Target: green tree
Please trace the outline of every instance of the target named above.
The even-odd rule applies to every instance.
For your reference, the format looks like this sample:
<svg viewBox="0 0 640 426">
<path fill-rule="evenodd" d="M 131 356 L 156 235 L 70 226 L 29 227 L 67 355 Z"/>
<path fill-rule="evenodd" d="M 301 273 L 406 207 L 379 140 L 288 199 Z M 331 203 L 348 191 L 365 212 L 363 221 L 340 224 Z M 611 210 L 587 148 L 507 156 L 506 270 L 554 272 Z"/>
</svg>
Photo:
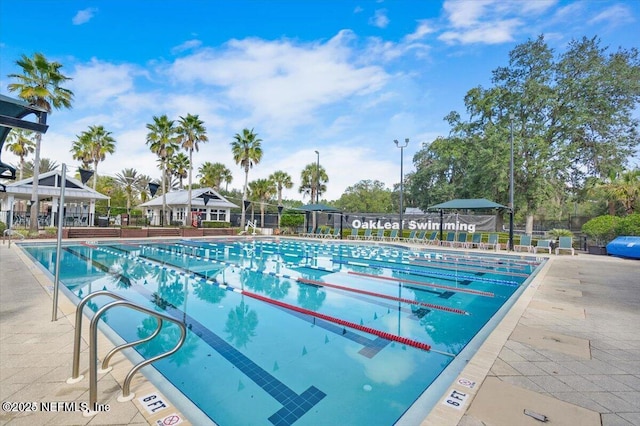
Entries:
<svg viewBox="0 0 640 426">
<path fill-rule="evenodd" d="M 167 209 L 166 198 L 167 180 L 168 160 L 175 152 L 179 148 L 174 121 L 168 119 L 167 115 L 153 116 L 153 122 L 146 125 L 149 132 L 146 138 L 146 144 L 149 145 L 151 152 L 157 155 L 160 163 L 162 178 L 161 177 L 163 216 L 163 224 L 169 223 L 169 217 Z"/>
<path fill-rule="evenodd" d="M 59 166 L 56 161 L 44 157 L 40 159 L 39 168 L 41 173 L 45 173 L 56 170 Z M 25 162 L 24 173 L 24 178 L 26 178 L 34 176 L 34 160 Z"/>
<path fill-rule="evenodd" d="M 272 180 L 268 179 L 257 179 L 249 184 L 250 191 L 253 199 L 257 199 L 260 203 L 261 221 L 261 227 L 264 227 L 264 221 L 265 205 L 273 196 L 276 191 L 276 185 Z"/>
<path fill-rule="evenodd" d="M 141 177 L 135 169 L 131 168 L 124 168 L 121 172 L 116 174 L 116 181 L 122 188 L 126 194 L 127 198 L 126 203 L 127 213 L 131 214 L 130 213 L 131 207 L 131 201 L 135 196 L 138 189 L 138 185 Z"/>
<path fill-rule="evenodd" d="M 392 201 L 392 193 L 390 189 L 386 188 L 384 183 L 376 180 L 362 180 L 352 186 L 349 186 L 342 195 L 335 203 L 336 208 L 345 211 L 358 212 L 394 213 Z"/>
<path fill-rule="evenodd" d="M 23 173 L 25 165 L 25 157 L 35 152 L 35 143 L 33 139 L 34 135 L 31 131 L 16 128 L 10 131 L 7 137 L 5 150 L 9 151 L 20 158 L 19 171 L 19 180 L 23 180 Z"/>
<path fill-rule="evenodd" d="M 199 152 L 199 143 L 206 143 L 208 139 L 203 121 L 199 119 L 198 115 L 187 114 L 186 117 L 180 117 L 177 131 L 181 141 L 182 148 L 186 150 L 189 154 L 189 162 L 188 183 L 189 187 L 188 192 L 188 205 L 187 210 L 188 212 L 185 218 L 185 225 L 190 219 L 191 212 L 192 184 L 193 160 L 193 151 Z"/>
<path fill-rule="evenodd" d="M 42 53 L 35 53 L 31 59 L 25 55 L 15 62 L 22 70 L 22 74 L 9 74 L 8 77 L 18 81 L 8 85 L 8 91 L 17 92 L 17 96 L 30 104 L 35 105 L 50 113 L 52 109 L 71 108 L 73 97 L 73 92 L 61 86 L 70 79 L 61 72 L 62 64 L 55 62 L 49 62 Z M 35 232 L 38 228 L 38 182 L 40 159 L 41 134 L 36 132 L 35 145 L 35 152 L 33 174 L 34 178 L 32 188 L 31 201 L 32 205 L 30 215 L 30 231 Z"/>
<path fill-rule="evenodd" d="M 276 186 L 277 194 L 277 203 L 278 207 L 282 207 L 282 190 L 286 188 L 287 189 L 291 189 L 293 186 L 293 182 L 291 176 L 287 173 L 283 171 L 279 170 L 270 175 L 269 180 L 273 181 Z M 280 226 L 281 214 L 279 208 L 278 215 L 278 226 Z"/>
<path fill-rule="evenodd" d="M 104 161 L 107 154 L 112 154 L 115 152 L 116 140 L 111 136 L 111 132 L 107 131 L 103 126 L 90 126 L 88 130 L 81 133 L 73 144 L 71 151 L 73 154 L 73 158 L 81 160 L 84 166 L 90 162 L 93 166 L 93 188 L 95 191 L 98 175 L 98 166 L 99 162 Z"/>
<path fill-rule="evenodd" d="M 175 177 L 179 180 L 179 188 L 183 190 L 183 179 L 187 177 L 191 168 L 189 158 L 185 153 L 179 152 L 169 158 L 168 163 L 168 170 L 169 174 Z"/>
<path fill-rule="evenodd" d="M 232 176 L 231 172 L 223 163 L 213 163 L 206 161 L 208 162 L 203 163 L 198 170 L 198 176 L 200 176 L 200 184 L 213 188 L 217 191 L 220 191 L 222 182 L 225 181 L 231 182 Z"/>
<path fill-rule="evenodd" d="M 310 196 L 310 202 L 313 203 L 320 199 L 320 196 L 325 192 L 327 188 L 326 184 L 329 180 L 327 173 L 323 166 L 316 163 L 310 163 L 304 167 L 301 173 L 301 183 L 299 189 L 299 193 Z"/>
<path fill-rule="evenodd" d="M 245 175 L 245 180 L 243 188 L 242 203 L 242 210 L 240 226 L 243 230 L 245 225 L 246 211 L 245 202 L 247 198 L 248 177 L 249 169 L 261 161 L 263 153 L 261 146 L 262 140 L 258 138 L 256 133 L 251 129 L 244 128 L 241 134 L 237 133 L 234 138 L 231 144 L 234 161 L 244 169 Z"/>
</svg>

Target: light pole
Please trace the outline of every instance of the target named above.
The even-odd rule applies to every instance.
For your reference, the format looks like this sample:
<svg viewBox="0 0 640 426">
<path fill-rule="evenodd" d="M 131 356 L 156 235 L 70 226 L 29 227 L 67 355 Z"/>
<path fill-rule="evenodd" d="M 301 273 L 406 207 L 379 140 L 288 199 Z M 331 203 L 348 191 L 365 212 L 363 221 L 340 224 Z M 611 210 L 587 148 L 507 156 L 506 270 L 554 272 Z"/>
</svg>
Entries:
<svg viewBox="0 0 640 426">
<path fill-rule="evenodd" d="M 510 122 L 510 179 L 509 202 L 509 242 L 508 246 L 509 251 L 513 251 L 514 231 L 514 149 L 513 130 L 513 126 L 514 114 L 510 112 L 509 116 Z"/>
<path fill-rule="evenodd" d="M 400 197 L 399 202 L 400 206 L 399 211 L 400 209 L 400 228 L 399 233 L 401 240 L 403 237 L 403 190 L 404 192 L 403 185 L 403 149 L 408 146 L 409 138 L 405 138 L 404 144 L 401 145 L 398 140 L 394 140 L 394 142 L 398 148 L 400 148 L 401 152 L 400 171 Z"/>
<path fill-rule="evenodd" d="M 316 204 L 320 203 L 319 202 L 319 151 L 316 150 L 315 152 L 317 155 L 316 174 Z"/>
</svg>

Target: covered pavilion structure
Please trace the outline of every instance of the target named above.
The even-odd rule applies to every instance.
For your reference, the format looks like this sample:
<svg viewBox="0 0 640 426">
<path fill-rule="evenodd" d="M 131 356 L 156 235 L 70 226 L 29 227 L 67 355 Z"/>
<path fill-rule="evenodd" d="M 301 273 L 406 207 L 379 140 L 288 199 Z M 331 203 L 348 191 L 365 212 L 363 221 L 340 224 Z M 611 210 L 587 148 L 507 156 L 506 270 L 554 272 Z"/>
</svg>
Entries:
<svg viewBox="0 0 640 426">
<path fill-rule="evenodd" d="M 439 238 L 441 242 L 443 239 L 443 232 L 444 210 L 480 210 L 503 209 L 507 209 L 508 207 L 483 198 L 477 199 L 455 199 L 428 207 L 428 210 L 439 210 L 440 214 L 440 233 Z"/>
</svg>

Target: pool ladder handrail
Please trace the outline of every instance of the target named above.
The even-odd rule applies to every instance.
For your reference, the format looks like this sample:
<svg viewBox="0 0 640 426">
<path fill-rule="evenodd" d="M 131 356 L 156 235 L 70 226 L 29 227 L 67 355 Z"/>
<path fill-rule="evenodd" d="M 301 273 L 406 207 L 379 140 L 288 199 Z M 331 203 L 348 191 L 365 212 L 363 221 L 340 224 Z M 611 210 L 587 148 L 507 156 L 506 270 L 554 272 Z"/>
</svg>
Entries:
<svg viewBox="0 0 640 426">
<path fill-rule="evenodd" d="M 134 366 L 126 376 L 122 388 L 123 394 L 116 399 L 120 402 L 131 401 L 136 395 L 130 391 L 130 384 L 135 373 L 145 366 L 175 353 L 181 348 L 186 339 L 186 326 L 177 319 L 136 304 L 116 294 L 106 290 L 100 290 L 84 297 L 79 303 L 76 311 L 72 373 L 72 377 L 66 380 L 68 384 L 73 384 L 82 380 L 84 376 L 79 374 L 79 365 L 82 321 L 84 306 L 93 298 L 97 296 L 108 296 L 116 300 L 105 305 L 96 311 L 90 322 L 89 347 L 89 395 L 89 410 L 84 412 L 85 417 L 92 416 L 100 412 L 95 410 L 97 401 L 97 373 L 108 373 L 113 368 L 108 365 L 113 355 L 122 350 L 152 340 L 160 333 L 164 320 L 175 323 L 180 329 L 181 335 L 179 341 L 173 349 L 142 361 Z M 152 334 L 144 338 L 117 346 L 107 353 L 103 361 L 101 370 L 97 370 L 97 325 L 101 316 L 108 310 L 116 306 L 126 306 L 154 317 L 158 320 L 158 326 Z"/>
</svg>

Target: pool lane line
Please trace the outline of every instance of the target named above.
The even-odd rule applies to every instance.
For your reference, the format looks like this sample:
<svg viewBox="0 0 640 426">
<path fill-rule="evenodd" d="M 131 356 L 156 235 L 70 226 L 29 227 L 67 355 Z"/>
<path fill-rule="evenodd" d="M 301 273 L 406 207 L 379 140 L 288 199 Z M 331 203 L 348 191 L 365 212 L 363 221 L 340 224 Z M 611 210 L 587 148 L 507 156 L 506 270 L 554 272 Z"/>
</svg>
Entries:
<svg viewBox="0 0 640 426">
<path fill-rule="evenodd" d="M 454 265 L 456 264 L 447 262 L 446 266 L 440 263 L 442 262 L 435 260 L 414 258 L 409 264 L 413 265 L 422 266 L 428 266 L 440 269 L 451 270 L 459 270 L 462 269 Z M 496 269 L 492 270 L 488 269 L 475 269 L 468 267 L 471 265 L 464 265 L 463 271 L 475 272 L 476 273 L 490 273 L 500 275 L 505 275 L 521 277 L 528 277 L 529 274 L 518 272 L 504 271 Z"/>
<path fill-rule="evenodd" d="M 416 285 L 436 288 L 448 290 L 456 292 L 467 293 L 482 296 L 491 297 L 495 297 L 495 293 L 478 290 L 460 288 L 436 284 L 434 283 L 427 283 L 418 281 L 399 278 L 388 277 L 371 274 L 362 273 L 354 271 L 349 271 L 346 273 L 350 274 L 364 277 L 398 282 L 408 283 Z"/>
<path fill-rule="evenodd" d="M 201 280 L 224 289 L 231 291 L 278 306 L 302 313 L 331 322 L 381 337 L 385 339 L 394 341 L 420 349 L 452 357 L 457 356 L 454 354 L 437 350 L 431 348 L 431 345 L 411 339 L 396 335 L 376 329 L 310 310 L 273 299 L 251 292 L 234 287 L 225 283 L 220 284 L 214 279 L 210 279 L 198 278 Z M 180 275 L 188 275 L 195 279 L 195 275 L 191 272 L 187 271 L 181 271 L 161 265 L 154 264 L 150 262 L 145 262 L 158 268 L 169 269 Z M 446 310 L 453 313 L 459 313 L 457 308 L 439 307 L 442 310 Z M 127 256 L 114 252 L 110 253 L 119 256 Z M 277 275 L 274 273 L 265 273 L 268 275 Z M 294 280 L 297 278 L 291 277 L 287 277 Z M 327 283 L 318 282 L 322 285 Z M 97 250 L 102 250 L 99 246 Z M 129 256 L 134 260 L 134 256 Z M 251 271 L 249 268 L 243 268 Z M 144 262 L 142 259 L 138 261 Z"/>
<path fill-rule="evenodd" d="M 413 275 L 424 276 L 428 277 L 432 276 L 443 277 L 446 279 L 458 281 L 462 280 L 463 281 L 468 280 L 472 282 L 475 281 L 479 281 L 492 283 L 500 285 L 505 285 L 513 287 L 518 287 L 520 284 L 514 281 L 498 280 L 482 277 L 475 277 L 459 274 L 450 274 L 435 272 L 423 269 L 421 270 L 388 266 L 378 266 L 370 264 L 358 262 L 356 266 L 376 267 L 380 268 L 381 267 Z M 355 263 L 348 261 L 339 261 L 333 260 L 334 263 L 339 263 L 351 265 Z"/>
<path fill-rule="evenodd" d="M 392 296 L 387 295 L 380 293 L 363 290 L 324 282 L 323 281 L 311 280 L 304 278 L 297 278 L 296 281 L 304 284 L 308 284 L 316 286 L 321 286 L 362 294 L 390 300 L 397 301 L 409 304 L 422 306 L 437 310 L 464 315 L 469 315 L 469 313 L 461 309 L 438 305 L 425 302 Z"/>
</svg>

